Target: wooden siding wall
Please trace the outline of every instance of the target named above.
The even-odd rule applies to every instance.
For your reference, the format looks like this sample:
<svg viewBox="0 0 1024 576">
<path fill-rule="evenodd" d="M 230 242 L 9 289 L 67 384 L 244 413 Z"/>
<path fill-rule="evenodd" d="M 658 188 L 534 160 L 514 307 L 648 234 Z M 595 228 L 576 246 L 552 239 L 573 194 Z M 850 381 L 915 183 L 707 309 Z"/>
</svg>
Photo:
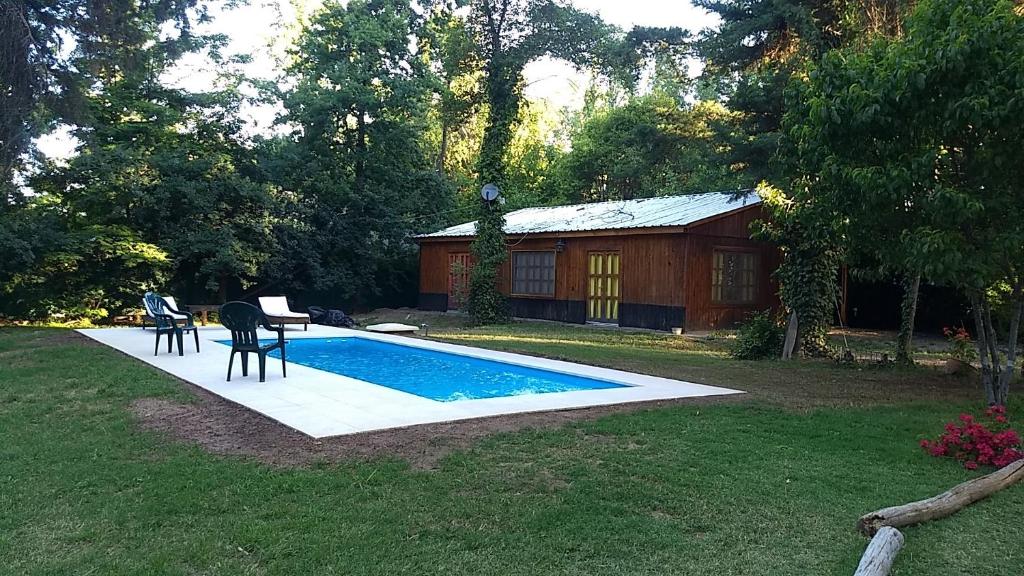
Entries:
<svg viewBox="0 0 1024 576">
<path fill-rule="evenodd" d="M 749 226 L 752 221 L 764 217 L 759 208 L 735 213 L 692 228 L 686 233 L 634 234 L 613 233 L 601 236 L 566 236 L 564 250 L 556 255 L 555 300 L 585 301 L 587 296 L 587 254 L 592 251 L 618 250 L 621 254 L 621 303 L 685 307 L 686 329 L 693 330 L 730 327 L 751 312 L 777 306 L 777 288 L 770 278 L 779 262 L 778 251 L 773 246 L 749 240 Z M 715 247 L 749 250 L 758 254 L 760 272 L 757 303 L 742 307 L 716 305 L 711 302 L 712 254 Z M 448 253 L 469 252 L 469 240 L 432 240 L 421 243 L 420 262 L 420 294 L 446 294 L 448 289 Z M 554 250 L 557 236 L 532 238 L 509 237 L 510 251 L 529 250 Z M 500 289 L 505 295 L 510 295 L 510 259 L 500 274 Z"/>
<path fill-rule="evenodd" d="M 758 208 L 739 212 L 690 228 L 688 236 L 687 268 L 689 280 L 685 297 L 688 329 L 702 329 L 729 328 L 744 320 L 752 312 L 779 307 L 778 287 L 772 276 L 781 261 L 777 247 L 769 244 L 750 240 L 750 226 L 756 220 L 766 218 L 763 209 Z M 746 306 L 725 305 L 712 303 L 713 252 L 716 248 L 735 249 L 757 253 L 759 270 L 756 303 Z"/>
<path fill-rule="evenodd" d="M 683 306 L 682 282 L 683 278 L 682 261 L 685 245 L 685 236 L 678 234 L 666 235 L 647 235 L 565 238 L 566 244 L 563 252 L 556 254 L 556 275 L 555 300 L 585 300 L 587 296 L 587 254 L 592 251 L 621 251 L 622 302 Z M 449 253 L 469 251 L 469 241 L 436 241 L 422 243 L 420 258 L 420 293 L 443 293 L 447 292 L 448 276 L 447 265 Z M 555 250 L 556 237 L 519 240 L 514 238 L 509 241 L 511 251 Z M 500 290 L 510 296 L 510 259 L 500 274 Z"/>
</svg>

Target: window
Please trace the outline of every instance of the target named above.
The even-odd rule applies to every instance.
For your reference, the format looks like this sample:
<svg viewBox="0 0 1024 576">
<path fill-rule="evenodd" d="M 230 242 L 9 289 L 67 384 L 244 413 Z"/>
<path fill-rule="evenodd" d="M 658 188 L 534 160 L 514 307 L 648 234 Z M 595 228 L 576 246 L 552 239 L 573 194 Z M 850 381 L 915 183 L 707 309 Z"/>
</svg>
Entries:
<svg viewBox="0 0 1024 576">
<path fill-rule="evenodd" d="M 542 296 L 555 296 L 555 251 L 518 251 L 512 253 L 512 294 L 517 295 Z"/>
<path fill-rule="evenodd" d="M 757 289 L 757 257 L 755 253 L 734 251 L 714 250 L 713 257 L 712 299 L 716 303 L 741 304 L 751 304 L 755 302 Z"/>
</svg>

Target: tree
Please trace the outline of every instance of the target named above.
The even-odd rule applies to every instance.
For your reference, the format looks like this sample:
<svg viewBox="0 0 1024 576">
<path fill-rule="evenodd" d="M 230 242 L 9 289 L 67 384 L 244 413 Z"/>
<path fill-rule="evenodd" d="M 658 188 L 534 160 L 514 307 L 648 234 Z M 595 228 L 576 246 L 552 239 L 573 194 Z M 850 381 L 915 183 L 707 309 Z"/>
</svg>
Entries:
<svg viewBox="0 0 1024 576">
<path fill-rule="evenodd" d="M 795 82 L 792 105 L 784 121 L 790 172 L 796 175 L 790 188 L 805 191 L 818 207 L 819 224 L 835 230 L 835 237 L 842 246 L 848 262 L 876 276 L 898 275 L 904 278 L 904 295 L 896 356 L 898 361 L 912 362 L 911 346 L 918 291 L 923 271 L 911 258 L 919 237 L 914 233 L 936 215 L 929 209 L 934 193 L 934 175 L 920 155 L 929 153 L 930 142 L 920 139 L 921 133 L 892 131 L 892 123 L 902 121 L 908 107 L 881 106 L 880 92 L 897 88 L 880 76 L 877 63 L 891 43 L 883 38 L 867 49 L 855 47 L 830 52 L 815 66 L 805 82 Z"/>
<path fill-rule="evenodd" d="M 593 115 L 573 137 L 571 149 L 561 163 L 570 199 L 577 202 L 640 198 L 666 194 L 702 192 L 741 188 L 742 180 L 725 162 L 725 152 L 715 134 L 715 124 L 729 121 L 732 114 L 719 104 L 712 102 L 680 105 L 673 95 L 656 92 L 646 96 L 632 98 L 623 106 L 607 108 Z"/>
<path fill-rule="evenodd" d="M 837 234 L 834 221 L 822 215 L 813 197 L 799 191 L 788 195 L 778 189 L 763 184 L 759 192 L 773 218 L 760 224 L 754 233 L 761 238 L 773 242 L 782 250 L 783 259 L 776 273 L 782 302 L 797 315 L 797 337 L 795 350 L 811 356 L 824 356 L 827 352 L 827 335 L 836 306 L 836 277 L 843 255 L 840 245 L 836 240 Z"/>
<path fill-rule="evenodd" d="M 170 283 L 191 300 L 224 299 L 257 282 L 268 255 L 277 249 L 270 226 L 273 196 L 270 186 L 254 179 L 253 155 L 242 145 L 241 126 L 237 112 L 242 99 L 234 83 L 218 91 L 195 94 L 163 85 L 159 77 L 185 49 L 215 46 L 221 39 L 189 37 L 186 44 L 154 41 L 158 33 L 154 28 L 148 37 L 139 35 L 134 57 L 146 63 L 130 70 L 100 62 L 90 62 L 95 87 L 84 98 L 82 119 L 74 133 L 81 142 L 77 154 L 65 165 L 49 165 L 31 180 L 35 190 L 58 200 L 67 210 L 68 228 L 106 227 L 130 230 L 142 240 L 160 247 L 175 260 Z"/>
<path fill-rule="evenodd" d="M 595 64 L 601 39 L 611 31 L 596 16 L 576 9 L 558 0 L 471 0 L 468 22 L 484 66 L 484 91 L 488 105 L 486 122 L 477 165 L 480 185 L 492 183 L 504 188 L 506 184 L 506 153 L 512 139 L 522 100 L 523 70 L 528 63 L 545 55 L 559 58 L 581 65 Z M 508 318 L 508 311 L 497 288 L 497 271 L 506 259 L 503 230 L 504 220 L 500 204 L 479 202 L 476 238 L 471 247 L 474 263 L 470 281 L 469 312 L 477 323 L 499 322 Z"/>
<path fill-rule="evenodd" d="M 1004 404 L 1013 377 L 1024 287 L 1024 225 L 1017 216 L 1024 211 L 1024 200 L 1019 189 L 1023 174 L 1016 145 L 1024 134 L 1019 118 L 1024 114 L 1024 20 L 1014 12 L 1014 3 L 972 0 L 954 4 L 930 0 L 921 2 L 908 21 L 904 38 L 876 41 L 866 50 L 845 50 L 828 55 L 810 75 L 803 93 L 804 106 L 794 109 L 790 130 L 804 174 L 793 187 L 797 200 L 811 206 L 819 221 L 831 227 L 854 249 L 869 252 L 884 266 L 959 287 L 972 299 L 986 400 L 991 404 Z M 1005 361 L 999 350 L 999 328 L 993 320 L 993 310 L 1002 303 L 1009 311 Z"/>
<path fill-rule="evenodd" d="M 129 73 L 145 63 L 134 50 L 158 28 L 175 29 L 180 36 L 164 43 L 168 45 L 184 45 L 188 43 L 192 22 L 206 19 L 206 6 L 197 6 L 197 0 L 113 0 L 102 2 L 83 0 L 55 0 L 47 2 L 33 2 L 22 0 L 0 0 L 0 91 L 3 95 L 3 108 L 0 117 L 0 213 L 20 193 L 14 174 L 21 170 L 32 139 L 55 120 L 77 121 L 81 118 L 83 99 L 94 85 L 90 78 L 94 69 L 108 69 L 115 66 Z"/>
<path fill-rule="evenodd" d="M 228 283 L 254 282 L 265 255 L 273 250 L 273 239 L 263 232 L 268 219 L 269 189 L 250 178 L 251 157 L 242 144 L 237 109 L 241 101 L 236 85 L 205 94 L 192 94 L 162 85 L 160 77 L 183 53 L 208 49 L 215 55 L 223 38 L 191 35 L 192 18 L 204 19 L 205 9 L 191 10 L 192 2 L 156 2 L 97 3 L 61 2 L 43 9 L 33 3 L 21 12 L 28 30 L 47 28 L 34 38 L 30 56 L 37 71 L 30 96 L 34 110 L 44 118 L 72 122 L 81 145 L 68 163 L 40 163 L 27 181 L 35 195 L 29 200 L 9 204 L 3 227 L 15 230 L 32 221 L 46 233 L 27 241 L 30 250 L 12 276 L 6 310 L 32 317 L 59 314 L 95 318 L 136 306 L 141 291 L 174 287 L 190 300 L 219 291 L 223 297 Z M 39 126 L 21 119 L 24 134 Z M 74 41 L 74 50 L 61 49 L 60 41 Z"/>
<path fill-rule="evenodd" d="M 843 3 L 825 0 L 698 0 L 696 4 L 719 15 L 723 22 L 718 30 L 705 32 L 696 45 L 705 62 L 704 85 L 715 86 L 741 120 L 741 130 L 734 130 L 726 124 L 721 136 L 733 153 L 730 162 L 754 182 L 764 181 L 789 200 L 773 205 L 780 211 L 773 216 L 787 223 L 773 227 L 769 236 L 787 247 L 782 274 L 817 279 L 794 291 L 783 288 L 784 303 L 793 310 L 801 309 L 816 326 L 805 327 L 814 337 L 804 340 L 806 352 L 822 351 L 825 330 L 836 303 L 833 282 L 825 280 L 821 261 L 834 261 L 830 256 L 843 252 L 845 257 L 854 258 L 858 255 L 837 245 L 827 246 L 812 231 L 818 227 L 817 214 L 798 199 L 804 176 L 812 174 L 793 163 L 791 144 L 784 139 L 784 113 L 802 105 L 799 96 L 787 95 L 787 86 L 802 81 L 809 66 L 833 50 L 845 47 L 858 50 L 876 38 L 899 37 L 903 28 L 903 17 L 912 2 L 905 0 L 865 0 Z M 900 350 L 908 351 L 917 291 L 911 289 L 905 310 Z M 800 304 L 786 301 L 786 295 L 794 296 L 799 292 Z M 792 238 L 779 237 L 785 230 L 799 235 Z M 822 290 L 816 296 L 806 290 L 812 286 Z M 907 286 L 916 287 L 920 280 L 914 276 Z M 796 260 L 800 256 L 814 259 L 805 263 Z"/>
<path fill-rule="evenodd" d="M 785 89 L 792 75 L 802 70 L 806 63 L 839 43 L 838 16 L 829 0 L 696 0 L 695 4 L 719 16 L 722 22 L 718 29 L 705 31 L 695 46 L 705 64 L 705 81 L 719 87 L 722 96 L 728 99 L 730 109 L 743 115 L 743 129 L 739 138 L 731 142 L 733 153 L 730 164 L 740 167 L 753 182 L 773 181 L 779 176 L 771 161 L 777 150 L 785 104 Z"/>
<path fill-rule="evenodd" d="M 831 0 L 696 0 L 695 4 L 719 16 L 721 23 L 717 29 L 705 31 L 694 45 L 705 64 L 703 77 L 706 84 L 717 87 L 721 96 L 728 99 L 730 110 L 742 114 L 744 127 L 739 138 L 732 141 L 732 164 L 741 167 L 753 182 L 765 180 L 773 182 L 784 176 L 782 168 L 773 164 L 782 130 L 782 119 L 787 108 L 785 92 L 792 76 L 802 74 L 808 63 L 816 61 L 828 51 L 839 47 L 860 45 L 877 36 L 895 36 L 902 30 L 902 18 L 912 0 L 862 0 L 844 3 Z"/>
<path fill-rule="evenodd" d="M 456 7 L 442 2 L 427 21 L 425 29 L 425 45 L 439 81 L 438 100 L 435 110 L 440 126 L 436 170 L 441 175 L 446 175 L 446 164 L 452 131 L 463 127 L 479 109 L 482 103 L 482 94 L 479 89 L 482 66 L 472 37 L 467 29 L 465 20 L 455 14 Z"/>
<path fill-rule="evenodd" d="M 392 294 L 409 284 L 415 270 L 415 245 L 410 242 L 409 233 L 430 228 L 440 223 L 435 215 L 451 209 L 451 190 L 434 171 L 429 153 L 423 148 L 428 103 L 436 83 L 415 40 L 423 34 L 424 19 L 403 0 L 354 0 L 345 5 L 331 1 L 315 14 L 298 40 L 288 74 L 294 86 L 284 93 L 285 119 L 296 126 L 289 153 L 293 155 L 280 184 L 299 196 L 299 218 L 312 229 L 292 266 L 291 281 L 335 301 L 367 301 L 380 294 Z M 295 235 L 290 241 L 304 241 Z"/>
<path fill-rule="evenodd" d="M 99 320 L 121 311 L 130 303 L 137 303 L 141 294 L 164 282 L 170 263 L 166 253 L 155 245 L 142 241 L 132 229 L 120 226 L 89 226 L 70 230 L 50 213 L 36 208 L 20 213 L 19 219 L 28 218 L 33 227 L 31 231 L 23 230 L 37 250 L 27 255 L 31 265 L 20 267 L 5 279 L 0 290 L 0 312 L 24 319 Z"/>
</svg>

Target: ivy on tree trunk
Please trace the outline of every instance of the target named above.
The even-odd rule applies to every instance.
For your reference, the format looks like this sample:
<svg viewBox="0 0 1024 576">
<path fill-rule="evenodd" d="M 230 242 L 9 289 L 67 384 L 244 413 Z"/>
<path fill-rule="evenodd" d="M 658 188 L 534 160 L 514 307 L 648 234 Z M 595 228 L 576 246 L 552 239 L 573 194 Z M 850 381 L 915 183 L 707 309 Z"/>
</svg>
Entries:
<svg viewBox="0 0 1024 576">
<path fill-rule="evenodd" d="M 498 271 L 508 258 L 504 232 L 504 216 L 501 203 L 480 200 L 476 230 L 476 237 L 471 246 L 474 263 L 470 277 L 469 312 L 474 324 L 489 324 L 506 322 L 511 318 L 507 300 L 498 288 Z M 521 68 L 495 57 L 487 65 L 487 92 L 490 105 L 478 163 L 479 185 L 494 184 L 501 188 L 505 183 L 506 170 L 504 156 L 513 134 L 513 125 L 518 115 L 520 102 Z"/>
</svg>

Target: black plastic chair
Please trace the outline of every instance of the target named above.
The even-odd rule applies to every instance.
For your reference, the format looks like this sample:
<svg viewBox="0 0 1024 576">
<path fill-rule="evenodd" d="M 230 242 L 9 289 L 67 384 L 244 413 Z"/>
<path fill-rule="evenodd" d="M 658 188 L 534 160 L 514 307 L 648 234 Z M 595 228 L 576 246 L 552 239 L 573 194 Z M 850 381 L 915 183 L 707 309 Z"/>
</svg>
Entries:
<svg viewBox="0 0 1024 576">
<path fill-rule="evenodd" d="M 231 376 L 235 352 L 242 354 L 242 376 L 248 376 L 248 353 L 258 354 L 260 382 L 265 382 L 266 355 L 271 351 L 278 348 L 281 352 L 282 374 L 286 378 L 286 367 L 284 329 L 272 326 L 264 313 L 257 307 L 244 302 L 236 301 L 224 304 L 220 309 L 220 323 L 231 332 L 232 345 L 228 368 L 227 381 L 231 381 Z M 260 345 L 257 329 L 261 327 L 277 334 L 277 341 L 272 344 Z"/>
<path fill-rule="evenodd" d="M 153 320 L 155 326 L 156 336 L 154 355 L 158 355 L 160 340 L 161 336 L 167 335 L 169 353 L 173 351 L 173 340 L 177 338 L 179 356 L 183 356 L 183 334 L 189 332 L 193 333 L 197 354 L 200 350 L 199 345 L 198 329 L 194 324 L 193 314 L 174 309 L 165 299 L 152 292 L 148 292 L 144 295 L 143 304 L 146 312 Z"/>
</svg>

